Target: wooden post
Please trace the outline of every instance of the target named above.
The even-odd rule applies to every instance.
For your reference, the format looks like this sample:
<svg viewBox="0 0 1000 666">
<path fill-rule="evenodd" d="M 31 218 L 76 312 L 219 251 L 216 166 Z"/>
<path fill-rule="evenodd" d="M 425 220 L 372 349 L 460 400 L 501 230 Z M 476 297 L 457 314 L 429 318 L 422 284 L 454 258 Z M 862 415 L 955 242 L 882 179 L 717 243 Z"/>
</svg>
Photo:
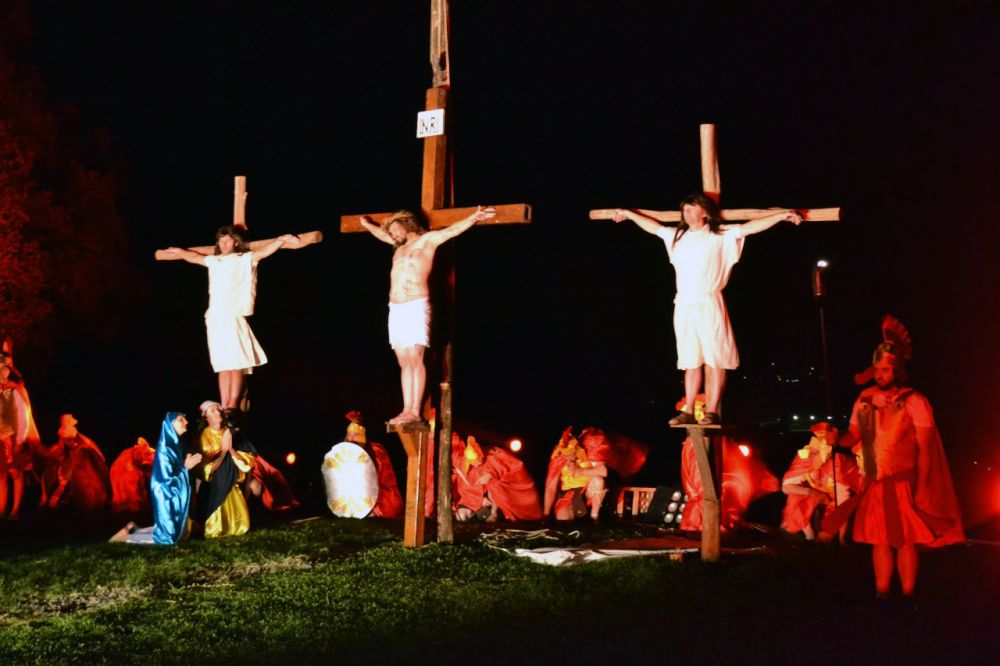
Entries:
<svg viewBox="0 0 1000 666">
<path fill-rule="evenodd" d="M 425 526 L 424 507 L 426 495 L 426 480 L 429 444 L 429 427 L 427 423 L 420 421 L 401 424 L 387 424 L 387 432 L 398 434 L 407 456 L 406 499 L 404 522 L 404 547 L 419 547 L 425 545 Z"/>
<path fill-rule="evenodd" d="M 437 493 L 437 537 L 439 543 L 452 543 L 454 539 L 451 480 L 452 468 L 451 452 L 452 424 L 452 397 L 450 379 L 450 371 L 446 380 L 440 383 L 440 428 L 438 436 L 438 482 L 436 487 Z M 446 353 L 445 363 L 449 369 L 451 348 L 449 343 Z"/>
<path fill-rule="evenodd" d="M 421 205 L 424 216 L 429 219 L 433 210 L 444 208 L 445 196 L 447 145 L 447 135 L 443 133 L 439 135 L 424 138 L 424 152 L 421 193 Z M 447 116 L 447 105 L 448 90 L 444 88 L 431 88 L 426 91 L 426 110 L 444 109 Z M 449 120 L 446 116 L 445 121 L 446 128 Z"/>
<path fill-rule="evenodd" d="M 247 199 L 246 182 L 246 176 L 235 176 L 233 216 L 233 226 L 247 228 L 246 221 L 246 203 Z"/>
<path fill-rule="evenodd" d="M 701 163 L 703 187 L 703 192 L 717 203 L 721 204 L 721 183 L 717 156 L 716 135 L 716 129 L 714 124 L 701 124 L 700 129 Z"/>
<path fill-rule="evenodd" d="M 721 530 L 720 526 L 721 510 L 721 439 L 716 432 L 714 437 L 707 432 L 721 430 L 720 426 L 685 425 L 675 427 L 683 427 L 692 441 L 703 489 L 702 509 L 701 556 L 703 562 L 716 562 L 720 559 L 721 547 Z"/>
</svg>

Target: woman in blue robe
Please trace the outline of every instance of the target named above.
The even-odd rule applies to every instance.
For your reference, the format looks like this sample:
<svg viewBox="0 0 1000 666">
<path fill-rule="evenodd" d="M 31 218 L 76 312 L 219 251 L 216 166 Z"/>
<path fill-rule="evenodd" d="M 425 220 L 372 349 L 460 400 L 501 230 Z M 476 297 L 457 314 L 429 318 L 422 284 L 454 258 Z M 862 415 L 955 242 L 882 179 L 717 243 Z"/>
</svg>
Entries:
<svg viewBox="0 0 1000 666">
<path fill-rule="evenodd" d="M 199 464 L 202 456 L 198 454 L 185 454 L 182 439 L 187 430 L 188 422 L 184 414 L 176 412 L 168 412 L 162 424 L 153 464 L 151 480 L 151 500 L 154 517 L 154 526 L 137 530 L 134 523 L 130 523 L 110 540 L 144 544 L 172 545 L 178 542 L 187 532 L 188 513 L 191 501 L 191 487 L 188 470 Z"/>
</svg>

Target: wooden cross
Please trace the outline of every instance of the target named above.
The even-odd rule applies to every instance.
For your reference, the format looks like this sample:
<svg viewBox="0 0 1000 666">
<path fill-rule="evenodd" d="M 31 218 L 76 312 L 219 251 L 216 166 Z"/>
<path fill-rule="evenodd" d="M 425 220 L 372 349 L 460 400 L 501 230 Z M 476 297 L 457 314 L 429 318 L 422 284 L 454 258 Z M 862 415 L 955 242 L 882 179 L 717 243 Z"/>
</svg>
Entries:
<svg viewBox="0 0 1000 666">
<path fill-rule="evenodd" d="M 721 184 L 718 163 L 716 140 L 716 129 L 714 124 L 701 124 L 700 129 L 700 139 L 703 192 L 721 205 Z M 723 221 L 748 221 L 768 216 L 781 208 L 773 209 L 725 209 L 721 211 Z M 805 222 L 837 221 L 840 219 L 840 207 L 835 208 L 807 209 L 795 209 Z M 682 219 L 680 210 L 661 211 L 637 209 L 641 213 L 661 222 L 677 223 Z M 590 219 L 599 220 L 614 219 L 614 209 L 596 209 L 589 212 Z"/>
<path fill-rule="evenodd" d="M 247 228 L 245 216 L 247 193 L 245 176 L 235 176 L 233 226 Z M 322 241 L 322 231 L 311 231 L 296 235 L 298 240 L 291 242 L 286 242 L 281 249 L 299 249 Z M 157 261 L 169 261 L 182 259 L 180 255 L 163 250 L 157 250 L 154 256 Z M 214 254 L 215 245 L 189 247 L 187 249 L 206 256 Z M 255 240 L 248 243 L 250 250 L 259 250 L 276 239 Z"/>
<path fill-rule="evenodd" d="M 431 38 L 430 61 L 434 73 L 433 87 L 426 91 L 425 110 L 430 111 L 441 109 L 445 115 L 445 124 L 440 134 L 424 138 L 424 148 L 420 209 L 431 230 L 445 228 L 476 213 L 476 207 L 456 208 L 445 207 L 447 164 L 447 140 L 446 129 L 449 118 L 447 104 L 450 86 L 448 44 L 448 0 L 431 0 Z M 441 385 L 441 426 L 438 430 L 438 460 L 437 493 L 438 541 L 452 542 L 451 481 L 451 430 L 452 364 L 453 344 L 449 340 L 444 353 L 444 370 Z M 488 204 L 497 211 L 495 217 L 477 224 L 492 225 L 531 223 L 531 205 L 524 203 L 498 205 Z M 424 488 L 426 467 L 408 462 L 408 474 L 415 472 L 419 477 L 416 482 L 407 481 L 407 516 L 411 514 L 411 503 L 415 511 L 422 511 L 423 501 L 419 504 L 415 488 Z M 361 223 L 362 214 L 341 216 L 341 233 L 366 232 Z M 392 213 L 366 214 L 379 225 Z M 450 282 L 454 301 L 454 265 L 452 267 Z M 416 451 L 418 447 L 407 447 L 408 458 L 411 450 Z"/>
<path fill-rule="evenodd" d="M 702 510 L 701 556 L 703 561 L 714 562 L 720 558 L 721 516 L 721 455 L 722 441 L 718 426 L 680 425 L 675 427 L 685 429 L 692 442 L 704 491 Z M 715 124 L 701 124 L 700 129 L 701 160 L 703 192 L 721 206 L 721 182 L 718 164 Z M 748 221 L 768 216 L 778 209 L 725 209 L 721 211 L 723 221 Z M 840 219 L 840 207 L 816 209 L 795 209 L 805 222 L 836 221 Z M 661 222 L 680 223 L 682 214 L 680 210 L 660 211 L 637 209 L 641 213 Z M 615 209 L 590 210 L 589 217 L 596 220 L 614 219 Z"/>
</svg>

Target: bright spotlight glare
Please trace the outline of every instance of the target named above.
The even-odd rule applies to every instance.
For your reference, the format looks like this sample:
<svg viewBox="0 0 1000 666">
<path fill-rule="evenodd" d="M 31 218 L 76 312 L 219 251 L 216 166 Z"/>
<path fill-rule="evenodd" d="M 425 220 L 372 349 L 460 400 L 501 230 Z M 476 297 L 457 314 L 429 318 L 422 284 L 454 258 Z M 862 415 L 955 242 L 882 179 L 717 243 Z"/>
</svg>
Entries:
<svg viewBox="0 0 1000 666">
<path fill-rule="evenodd" d="M 819 259 L 816 264 L 817 267 L 823 269 L 823 268 L 827 268 L 829 266 L 829 262 L 825 259 Z"/>
<path fill-rule="evenodd" d="M 290 452 L 286 455 L 285 460 L 288 465 L 292 465 L 296 462 L 297 458 L 296 454 L 294 452 Z"/>
<path fill-rule="evenodd" d="M 750 450 L 748 446 L 744 444 L 742 444 L 738 447 L 741 453 L 744 457 L 749 457 L 750 453 Z"/>
<path fill-rule="evenodd" d="M 514 438 L 509 443 L 509 449 L 513 452 L 519 452 L 522 448 L 523 445 L 520 439 Z"/>
</svg>

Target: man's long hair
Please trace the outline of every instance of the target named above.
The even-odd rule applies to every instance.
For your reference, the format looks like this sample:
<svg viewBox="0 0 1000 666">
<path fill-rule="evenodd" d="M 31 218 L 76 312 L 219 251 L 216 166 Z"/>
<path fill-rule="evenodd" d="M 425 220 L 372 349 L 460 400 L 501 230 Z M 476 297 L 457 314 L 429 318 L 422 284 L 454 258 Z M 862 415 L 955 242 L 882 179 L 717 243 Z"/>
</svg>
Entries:
<svg viewBox="0 0 1000 666">
<path fill-rule="evenodd" d="M 382 225 L 382 229 L 387 232 L 393 223 L 398 223 L 408 232 L 412 232 L 421 235 L 427 231 L 416 214 L 406 210 L 400 210 L 387 217 Z"/>
<path fill-rule="evenodd" d="M 244 237 L 245 228 L 232 225 L 227 225 L 218 229 L 216 233 L 216 241 L 214 253 L 216 255 L 221 254 L 218 242 L 223 236 L 230 236 L 235 242 L 234 248 L 233 252 L 237 254 L 251 251 Z"/>
<path fill-rule="evenodd" d="M 693 193 L 684 198 L 680 204 L 679 209 L 681 212 L 681 219 L 674 236 L 673 243 L 674 247 L 680 239 L 686 232 L 690 228 L 684 219 L 683 214 L 684 205 L 697 205 L 701 206 L 707 215 L 707 222 L 711 233 L 719 234 L 722 222 L 720 210 L 717 203 L 710 197 L 702 193 Z"/>
</svg>

